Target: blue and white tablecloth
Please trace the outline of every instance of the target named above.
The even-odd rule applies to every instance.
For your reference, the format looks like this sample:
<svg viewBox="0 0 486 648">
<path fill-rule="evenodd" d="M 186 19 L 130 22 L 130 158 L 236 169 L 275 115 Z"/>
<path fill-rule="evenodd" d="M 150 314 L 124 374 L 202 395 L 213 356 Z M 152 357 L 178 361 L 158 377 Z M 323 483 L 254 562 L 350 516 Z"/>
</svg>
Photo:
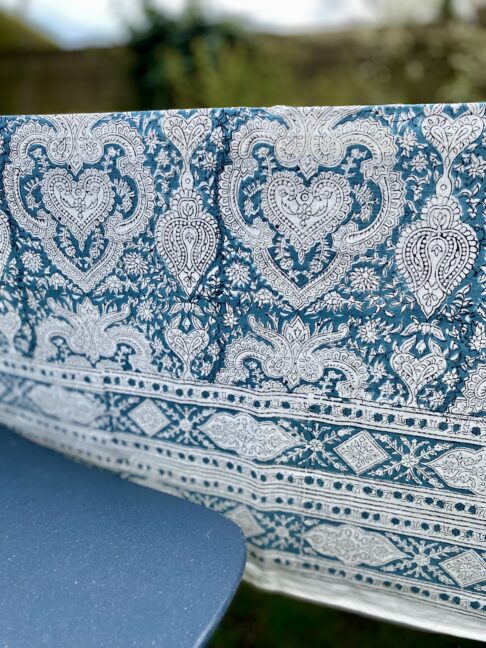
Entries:
<svg viewBox="0 0 486 648">
<path fill-rule="evenodd" d="M 394 621 L 477 639 L 486 638 L 486 355 L 484 254 L 486 169 L 486 121 L 484 104 L 330 108 L 245 108 L 115 114 L 0 117 L 0 421 L 38 442 L 221 511 L 241 525 L 249 541 L 248 579 L 257 585 Z"/>
</svg>

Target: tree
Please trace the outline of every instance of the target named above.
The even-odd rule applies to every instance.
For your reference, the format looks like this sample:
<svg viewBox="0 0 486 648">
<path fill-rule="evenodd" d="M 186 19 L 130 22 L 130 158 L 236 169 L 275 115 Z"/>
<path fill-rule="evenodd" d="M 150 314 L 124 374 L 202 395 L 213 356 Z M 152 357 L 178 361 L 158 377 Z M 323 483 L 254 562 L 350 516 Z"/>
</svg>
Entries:
<svg viewBox="0 0 486 648">
<path fill-rule="evenodd" d="M 220 55 L 225 49 L 249 42 L 245 34 L 232 23 L 224 22 L 211 23 L 204 17 L 199 0 L 189 0 L 182 16 L 178 19 L 170 17 L 155 6 L 153 0 L 145 0 L 143 4 L 144 24 L 142 28 L 131 32 L 130 46 L 134 54 L 134 76 L 140 103 L 143 108 L 169 108 L 177 103 L 177 89 L 174 85 L 173 73 L 176 66 L 181 83 L 196 74 L 197 64 L 196 49 L 204 49 L 209 65 L 216 64 Z"/>
</svg>

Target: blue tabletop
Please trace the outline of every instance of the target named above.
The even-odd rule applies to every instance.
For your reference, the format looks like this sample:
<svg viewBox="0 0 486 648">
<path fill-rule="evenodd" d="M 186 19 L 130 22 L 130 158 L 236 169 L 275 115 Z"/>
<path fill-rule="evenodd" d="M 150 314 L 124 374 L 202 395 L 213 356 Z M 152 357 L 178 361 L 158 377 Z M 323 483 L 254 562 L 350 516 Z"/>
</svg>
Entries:
<svg viewBox="0 0 486 648">
<path fill-rule="evenodd" d="M 239 583 L 245 563 L 245 543 L 239 528 L 221 515 L 191 503 L 129 482 L 109 473 L 75 463 L 52 451 L 35 445 L 0 427 L 0 645 L 10 648 L 51 647 L 93 647 L 158 646 L 180 648 L 203 645 L 222 616 Z"/>
</svg>

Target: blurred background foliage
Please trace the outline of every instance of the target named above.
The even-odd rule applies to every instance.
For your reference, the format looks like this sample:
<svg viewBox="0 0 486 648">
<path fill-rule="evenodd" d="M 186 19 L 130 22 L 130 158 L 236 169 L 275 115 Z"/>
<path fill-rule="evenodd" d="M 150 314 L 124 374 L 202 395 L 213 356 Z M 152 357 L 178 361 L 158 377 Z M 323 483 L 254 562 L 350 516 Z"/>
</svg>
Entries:
<svg viewBox="0 0 486 648">
<path fill-rule="evenodd" d="M 404 12 L 400 21 L 393 20 L 394 14 L 407 4 L 396 0 L 382 0 L 383 11 L 390 14 L 390 24 L 378 29 L 358 28 L 347 31 L 289 35 L 264 34 L 229 21 L 210 22 L 205 16 L 201 2 L 189 1 L 184 13 L 176 18 L 156 8 L 151 0 L 142 0 L 143 19 L 137 28 L 131 28 L 129 42 L 124 46 L 63 52 L 46 37 L 35 32 L 10 16 L 0 14 L 0 113 L 13 113 L 102 110 L 107 111 L 174 107 L 289 104 L 298 105 L 336 104 L 401 103 L 486 100 L 486 8 L 478 3 L 472 19 L 465 20 L 456 13 L 452 0 L 420 0 L 433 4 L 435 12 L 426 24 L 415 21 Z"/>
<path fill-rule="evenodd" d="M 252 34 L 228 23 L 207 23 L 198 3 L 190 2 L 187 11 L 179 21 L 172 21 L 158 14 L 149 1 L 145 3 L 145 30 L 133 33 L 130 47 L 135 54 L 138 95 L 144 107 L 249 105 L 268 105 L 279 103 L 298 105 L 404 103 L 476 100 L 486 97 L 486 10 L 477 7 L 475 21 L 463 21 L 455 14 L 451 0 L 437 2 L 435 20 L 427 25 L 408 23 L 377 29 L 357 29 L 345 32 L 280 37 L 267 34 Z"/>
</svg>

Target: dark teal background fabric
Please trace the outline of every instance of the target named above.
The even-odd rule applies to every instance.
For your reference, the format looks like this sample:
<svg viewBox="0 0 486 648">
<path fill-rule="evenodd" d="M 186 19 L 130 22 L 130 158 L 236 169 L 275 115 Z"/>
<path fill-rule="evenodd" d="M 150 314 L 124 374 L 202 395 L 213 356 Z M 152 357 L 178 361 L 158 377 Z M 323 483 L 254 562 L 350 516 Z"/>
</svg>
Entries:
<svg viewBox="0 0 486 648">
<path fill-rule="evenodd" d="M 245 530 L 249 550 L 248 579 L 262 586 L 425 628 L 476 638 L 486 634 L 486 461 L 484 416 L 486 397 L 484 292 L 485 110 L 483 104 L 325 108 L 244 108 L 100 115 L 1 117 L 0 268 L 0 421 L 38 441 L 226 513 Z"/>
</svg>

